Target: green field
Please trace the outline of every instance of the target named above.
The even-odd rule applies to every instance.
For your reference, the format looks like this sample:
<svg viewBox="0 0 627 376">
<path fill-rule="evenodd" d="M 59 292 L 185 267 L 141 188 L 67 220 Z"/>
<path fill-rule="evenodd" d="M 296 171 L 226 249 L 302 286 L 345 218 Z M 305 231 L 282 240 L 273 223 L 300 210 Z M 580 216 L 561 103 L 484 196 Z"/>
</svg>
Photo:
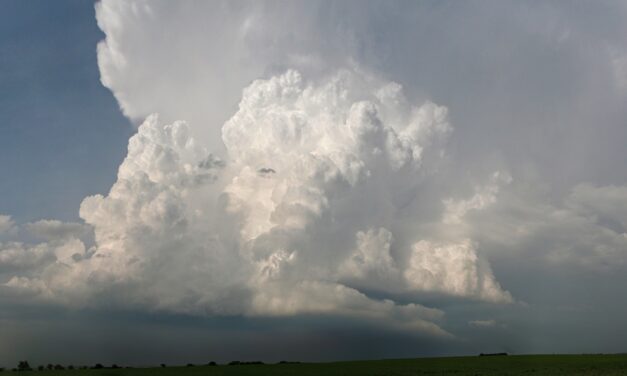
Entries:
<svg viewBox="0 0 627 376">
<path fill-rule="evenodd" d="M 363 375 L 397 376 L 408 375 L 627 375 L 627 355 L 527 355 L 523 356 L 465 357 L 430 358 L 320 363 L 279 364 L 253 365 L 232 365 L 180 367 L 84 370 L 44 371 L 49 374 L 60 375 L 103 375 L 127 375 L 132 376 L 155 375 L 180 375 L 184 376 L 207 375 L 312 375 L 338 376 Z"/>
</svg>

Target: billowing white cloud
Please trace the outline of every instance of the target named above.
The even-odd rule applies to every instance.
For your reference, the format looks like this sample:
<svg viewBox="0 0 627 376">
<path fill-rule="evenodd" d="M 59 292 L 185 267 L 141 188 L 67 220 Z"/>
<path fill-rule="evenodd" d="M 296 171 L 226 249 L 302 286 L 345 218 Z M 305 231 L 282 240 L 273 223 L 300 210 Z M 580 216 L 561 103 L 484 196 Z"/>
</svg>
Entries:
<svg viewBox="0 0 627 376">
<path fill-rule="evenodd" d="M 334 38 L 319 38 L 319 25 L 324 18 L 319 4 L 221 1 L 212 3 L 197 1 L 176 4 L 165 1 L 126 1 L 109 0 L 96 3 L 96 18 L 106 37 L 98 46 L 98 60 L 102 83 L 112 90 L 124 114 L 139 124 L 149 115 L 157 111 L 166 123 L 184 119 L 190 124 L 193 134 L 202 136 L 214 152 L 221 153 L 223 148 L 220 138 L 222 125 L 236 110 L 242 89 L 255 79 L 292 68 L 316 72 L 325 67 L 347 62 L 346 49 L 351 42 L 351 33 L 339 27 L 334 30 Z M 321 49 L 329 51 L 324 57 L 312 52 Z"/>
<path fill-rule="evenodd" d="M 37 278 L 44 268 L 55 263 L 72 263 L 85 252 L 85 245 L 79 238 L 89 238 L 90 227 L 80 223 L 66 223 L 55 220 L 43 220 L 19 226 L 8 216 L 0 216 L 0 235 L 4 235 L 6 240 L 0 239 L 0 282 L 5 283 L 18 277 L 28 277 Z M 44 240 L 43 242 L 23 241 L 19 240 L 21 232 Z"/>
<path fill-rule="evenodd" d="M 429 102 L 414 106 L 405 96 L 401 86 L 358 70 L 346 69 L 321 78 L 306 79 L 294 69 L 266 80 L 256 80 L 245 90 L 237 112 L 225 123 L 222 132 L 226 153 L 225 160 L 210 153 L 204 144 L 193 137 L 186 122 L 162 123 L 156 115 L 148 117 L 129 141 L 128 154 L 119 169 L 118 178 L 108 194 L 86 197 L 79 212 L 86 225 L 42 221 L 26 225 L 30 233 L 49 241 L 32 247 L 30 261 L 46 259 L 39 275 L 17 274 L 5 285 L 70 304 L 87 305 L 108 304 L 198 314 L 284 315 L 303 314 L 351 315 L 447 336 L 435 323 L 443 312 L 415 304 L 401 305 L 389 300 L 373 300 L 360 290 L 388 293 L 433 292 L 486 301 L 511 301 L 510 295 L 499 287 L 486 262 L 466 240 L 452 246 L 437 246 L 417 235 L 425 224 L 441 222 L 442 213 L 422 212 L 412 204 L 428 187 L 425 183 L 439 166 L 447 136 L 452 132 L 445 108 Z M 89 248 L 81 239 L 89 243 L 92 230 L 94 246 Z M 49 244 L 59 244 L 51 251 Z"/>
<path fill-rule="evenodd" d="M 414 245 L 407 270 L 405 274 L 410 286 L 423 290 L 437 292 L 448 293 L 454 295 L 475 297 L 481 299 L 498 302 L 502 301 L 507 302 L 512 301 L 511 295 L 507 292 L 503 291 L 495 279 L 489 266 L 486 262 L 479 259 L 473 244 L 468 239 L 459 243 L 437 244 L 427 241 L 420 241 Z"/>
<path fill-rule="evenodd" d="M 56 240 L 35 244 L 31 244 L 13 241 L 0 243 L 0 282 L 3 286 L 2 293 L 8 293 L 14 296 L 26 296 L 30 299 L 50 301 L 59 301 L 61 297 L 53 292 L 53 286 L 57 284 L 58 280 L 65 278 L 64 273 L 87 253 L 83 242 L 75 238 L 71 237 L 60 240 Z M 76 280 L 68 283 L 81 283 Z"/>
<path fill-rule="evenodd" d="M 9 271 L 13 273 L 25 269 L 30 269 L 39 266 L 43 263 L 48 263 L 54 260 L 54 252 L 48 248 L 45 244 L 32 247 L 25 246 L 24 244 L 15 242 L 2 244 L 0 251 L 0 271 L 6 272 Z"/>
<path fill-rule="evenodd" d="M 57 220 L 40 220 L 35 222 L 29 223 L 24 226 L 28 233 L 40 239 L 52 241 L 73 238 L 81 239 L 86 241 L 90 241 L 93 230 L 91 227 L 81 223 L 70 223 Z"/>
<path fill-rule="evenodd" d="M 496 202 L 501 183 L 502 184 L 507 184 L 511 183 L 512 179 L 510 175 L 499 172 L 495 172 L 492 176 L 489 184 L 476 189 L 476 193 L 472 197 L 468 199 L 455 200 L 450 198 L 444 199 L 444 204 L 446 208 L 444 215 L 443 222 L 448 225 L 457 225 L 461 224 L 465 215 L 472 210 L 481 210 Z"/>
<path fill-rule="evenodd" d="M 400 271 L 395 260 L 392 256 L 391 251 L 393 236 L 391 232 L 383 227 L 378 229 L 371 229 L 366 232 L 358 232 L 356 235 L 356 248 L 348 258 L 344 261 L 339 270 L 340 276 L 346 278 L 350 284 L 366 287 L 372 289 L 387 289 L 391 290 L 398 289 L 402 283 Z"/>
</svg>

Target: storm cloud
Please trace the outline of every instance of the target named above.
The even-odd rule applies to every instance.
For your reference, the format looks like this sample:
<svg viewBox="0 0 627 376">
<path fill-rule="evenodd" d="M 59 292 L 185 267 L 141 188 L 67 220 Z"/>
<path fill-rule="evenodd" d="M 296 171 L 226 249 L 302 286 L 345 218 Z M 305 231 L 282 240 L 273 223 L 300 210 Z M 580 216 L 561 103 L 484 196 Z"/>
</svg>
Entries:
<svg viewBox="0 0 627 376">
<path fill-rule="evenodd" d="M 627 8 L 616 3 L 434 2 L 232 2 L 102 1 L 96 4 L 96 19 L 106 38 L 97 46 L 101 81 L 116 98 L 124 115 L 138 126 L 109 193 L 83 198 L 77 224 L 51 219 L 22 224 L 0 215 L 0 276 L 2 300 L 20 307 L 38 306 L 82 312 L 125 312 L 181 320 L 238 321 L 224 331 L 244 329 L 240 343 L 261 343 L 278 318 L 289 321 L 315 343 L 315 334 L 354 319 L 358 324 L 338 342 L 346 344 L 363 337 L 381 336 L 391 343 L 432 343 L 440 354 L 453 352 L 620 351 L 625 345 L 622 339 L 605 340 L 604 335 L 620 324 L 627 307 L 620 298 L 627 258 L 626 112 Z M 361 347 L 345 356 L 395 356 L 389 352 Z M 307 358 L 297 345 L 293 353 L 308 359 L 332 359 L 330 351 Z M 289 332 L 278 330 L 281 344 L 294 341 Z M 578 336 L 589 338 L 587 343 L 573 343 Z"/>
</svg>

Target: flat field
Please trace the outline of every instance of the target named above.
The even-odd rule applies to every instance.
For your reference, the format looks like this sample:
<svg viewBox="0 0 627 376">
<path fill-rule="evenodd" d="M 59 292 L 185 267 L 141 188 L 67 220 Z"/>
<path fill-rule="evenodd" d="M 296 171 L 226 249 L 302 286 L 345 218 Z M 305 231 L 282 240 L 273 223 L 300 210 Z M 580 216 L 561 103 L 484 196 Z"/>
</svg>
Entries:
<svg viewBox="0 0 627 376">
<path fill-rule="evenodd" d="M 315 375 L 334 376 L 368 375 L 387 376 L 424 375 L 590 375 L 627 375 L 627 354 L 619 355 L 530 355 L 518 356 L 454 357 L 387 360 L 357 361 L 322 363 L 275 364 L 255 365 L 225 365 L 211 366 L 197 365 L 189 367 L 102 369 L 51 371 L 46 371 L 47 374 L 61 376 L 79 376 L 83 375 L 96 376 L 114 375 L 145 376 L 151 375 L 160 376 L 176 375 L 187 376 L 214 375 L 236 375 L 247 376 L 276 375 L 281 376 L 296 375 L 311 376 Z"/>
</svg>

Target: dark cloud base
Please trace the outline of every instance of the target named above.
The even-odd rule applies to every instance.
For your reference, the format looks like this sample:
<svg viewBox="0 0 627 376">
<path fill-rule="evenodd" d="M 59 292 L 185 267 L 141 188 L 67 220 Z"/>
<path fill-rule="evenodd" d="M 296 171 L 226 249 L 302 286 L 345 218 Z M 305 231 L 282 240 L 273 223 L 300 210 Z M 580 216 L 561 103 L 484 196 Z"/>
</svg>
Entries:
<svg viewBox="0 0 627 376">
<path fill-rule="evenodd" d="M 128 365 L 139 365 L 206 363 L 210 361 L 227 362 L 234 360 L 261 360 L 266 362 L 291 361 L 323 361 L 431 356 L 463 352 L 463 344 L 456 341 L 435 339 L 427 336 L 380 328 L 359 320 L 328 317 L 300 317 L 267 319 L 235 317 L 223 318 L 204 318 L 164 315 L 154 315 L 112 312 L 82 313 L 57 310 L 36 313 L 32 311 L 21 312 L 19 319 L 15 317 L 1 319 L 3 330 L 0 346 L 0 365 L 11 365 L 21 359 L 27 359 L 33 364 L 55 363 L 74 364 L 114 363 Z"/>
</svg>

